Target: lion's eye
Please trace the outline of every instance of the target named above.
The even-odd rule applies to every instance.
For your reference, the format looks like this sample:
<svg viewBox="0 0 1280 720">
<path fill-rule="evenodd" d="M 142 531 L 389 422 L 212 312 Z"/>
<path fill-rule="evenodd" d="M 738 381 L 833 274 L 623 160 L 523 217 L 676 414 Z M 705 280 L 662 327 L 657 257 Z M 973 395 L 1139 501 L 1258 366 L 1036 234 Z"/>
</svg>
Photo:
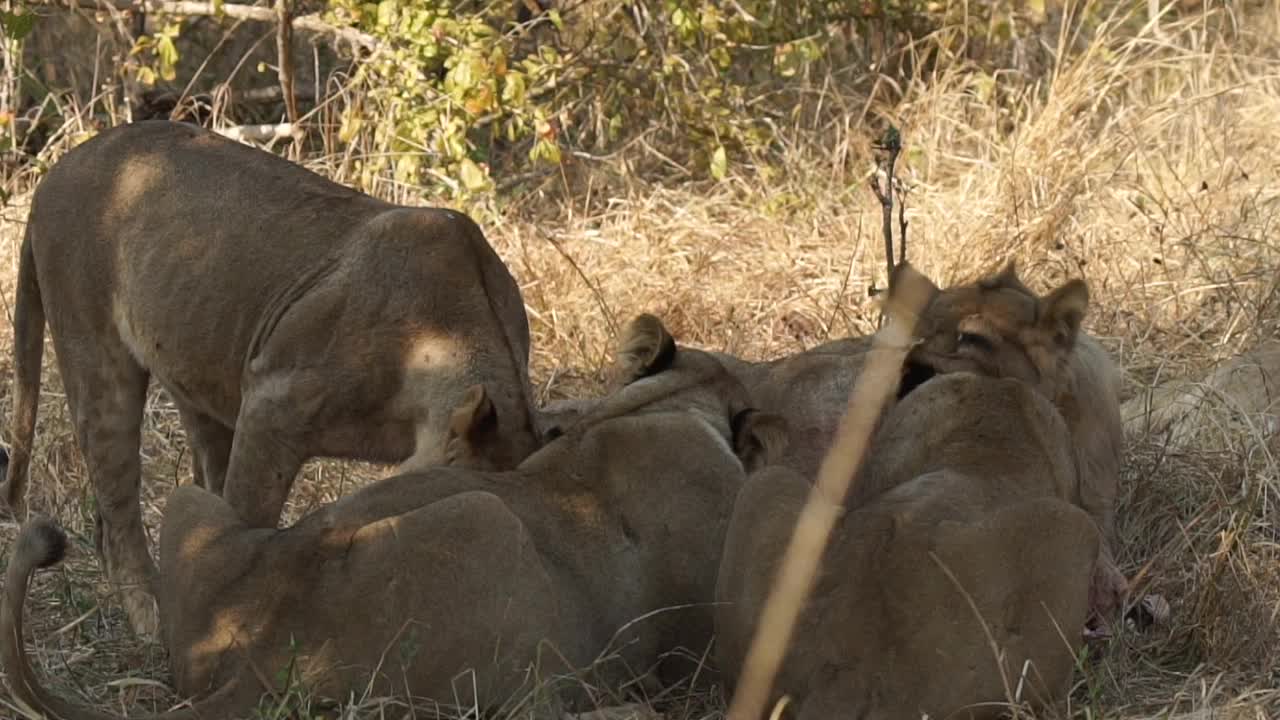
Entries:
<svg viewBox="0 0 1280 720">
<path fill-rule="evenodd" d="M 984 351 L 989 351 L 993 350 L 994 346 L 993 342 L 986 337 L 978 334 L 965 332 L 959 332 L 957 339 L 957 343 L 960 348 L 967 347 Z"/>
</svg>

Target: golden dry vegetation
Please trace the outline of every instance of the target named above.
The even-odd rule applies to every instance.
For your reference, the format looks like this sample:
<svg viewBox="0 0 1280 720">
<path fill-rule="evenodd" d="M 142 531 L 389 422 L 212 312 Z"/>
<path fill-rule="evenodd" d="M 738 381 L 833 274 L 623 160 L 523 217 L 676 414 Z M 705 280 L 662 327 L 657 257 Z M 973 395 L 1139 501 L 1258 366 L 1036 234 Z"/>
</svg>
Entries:
<svg viewBox="0 0 1280 720">
<path fill-rule="evenodd" d="M 867 289 L 883 280 L 879 208 L 867 185 L 873 128 L 888 119 L 901 128 L 908 149 L 898 171 L 908 187 L 909 259 L 941 284 L 967 278 L 1012 258 L 1038 291 L 1076 275 L 1089 280 L 1094 303 L 1085 326 L 1109 348 L 1126 372 L 1126 397 L 1161 378 L 1188 375 L 1277 334 L 1280 307 L 1280 3 L 1255 1 L 1152 24 L 1119 17 L 1086 38 L 1073 36 L 1071 22 L 1047 41 L 1056 61 L 1031 82 L 1013 83 L 976 72 L 958 58 L 895 90 L 893 103 L 843 90 L 841 74 L 805 78 L 808 110 L 778 132 L 784 160 L 770 169 L 733 161 L 724 181 L 657 182 L 630 171 L 625 154 L 600 159 L 569 155 L 562 173 L 482 217 L 489 238 L 522 284 L 533 333 L 533 372 L 544 399 L 594 393 L 617 327 L 641 310 L 659 314 L 681 341 L 756 358 L 775 358 L 833 337 L 872 331 L 877 313 Z M 1178 449 L 1137 431 L 1129 434 L 1120 503 L 1120 563 L 1141 593 L 1161 594 L 1172 606 L 1169 621 L 1141 631 L 1125 628 L 1081 664 L 1069 718 L 1152 718 L 1216 708 L 1215 717 L 1280 718 L 1280 476 L 1274 437 L 1240 432 L 1223 438 L 1207 423 L 1201 444 Z M 162 710 L 172 705 L 162 649 L 134 641 L 95 560 L 85 474 L 50 351 L 46 357 L 30 503 L 57 518 L 73 537 L 68 563 L 38 575 L 28 621 L 40 666 L 57 690 L 119 711 Z M 152 533 L 173 484 L 191 480 L 176 410 L 153 394 L 144 437 L 144 497 Z M 346 463 L 312 462 L 290 501 L 293 517 L 379 475 L 380 469 Z M 0 284 L 8 317 L 31 176 L 15 173 L 0 224 Z M 716 695 L 690 698 L 682 691 L 654 699 L 670 718 L 719 718 L 724 702 Z M 374 698 L 346 698 L 352 717 L 404 716 Z M 321 172 L 344 178 L 339 161 L 318 156 L 303 161 Z M 11 394 L 8 380 L 0 388 L 0 414 L 9 417 Z M 16 524 L 0 523 L 0 548 L 13 540 Z M 411 187 L 382 193 L 416 203 Z M 0 322 L 0 345 L 9 345 L 13 327 Z M 0 355 L 0 376 L 11 376 L 11 358 Z"/>
</svg>

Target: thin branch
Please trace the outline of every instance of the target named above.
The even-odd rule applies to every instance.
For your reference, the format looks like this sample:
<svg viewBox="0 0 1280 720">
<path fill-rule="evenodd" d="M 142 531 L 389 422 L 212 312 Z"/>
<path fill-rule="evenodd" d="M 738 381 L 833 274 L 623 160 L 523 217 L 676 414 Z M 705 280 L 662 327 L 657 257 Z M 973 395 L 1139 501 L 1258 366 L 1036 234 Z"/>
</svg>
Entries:
<svg viewBox="0 0 1280 720">
<path fill-rule="evenodd" d="M 883 310 L 892 320 L 873 336 L 871 350 L 851 392 L 833 443 L 825 456 L 798 517 L 755 630 L 736 689 L 726 713 L 727 720 L 755 720 L 761 717 L 799 616 L 813 586 L 829 536 L 844 513 L 843 503 L 856 479 L 880 415 L 897 390 L 901 377 L 901 368 L 912 341 L 915 323 L 928 298 L 927 282 L 918 273 L 905 272 L 892 284 Z"/>
<path fill-rule="evenodd" d="M 293 124 L 298 124 L 298 112 L 294 87 L 292 55 L 292 6 L 290 0 L 276 0 L 278 77 L 287 115 L 288 121 Z"/>
<path fill-rule="evenodd" d="M 907 232 L 908 222 L 905 216 L 905 207 L 906 189 L 900 189 L 898 198 L 899 216 L 899 264 L 906 262 L 907 256 Z"/>
<path fill-rule="evenodd" d="M 223 16 L 235 19 L 271 23 L 277 20 L 276 11 L 271 8 L 223 3 L 216 9 L 214 2 L 202 2 L 198 0 L 27 0 L 31 3 L 66 8 L 79 8 L 92 10 L 129 12 L 134 11 L 163 13 L 172 15 L 218 17 Z M 293 29 L 328 35 L 370 51 L 381 48 L 380 41 L 368 34 L 355 29 L 336 26 L 323 20 L 316 14 L 293 17 L 292 25 Z"/>
<path fill-rule="evenodd" d="M 878 150 L 887 151 L 888 155 L 885 163 L 885 188 L 881 187 L 877 176 L 873 175 L 870 180 L 871 187 L 882 207 L 882 230 L 884 238 L 887 269 L 887 277 L 891 277 L 895 266 L 893 248 L 893 229 L 892 225 L 893 215 L 894 173 L 897 159 L 902 149 L 899 131 L 891 126 L 880 144 L 873 146 Z M 903 242 L 903 255 L 905 259 L 905 242 Z"/>
<path fill-rule="evenodd" d="M 290 0 L 276 0 L 275 7 L 277 26 L 276 38 L 277 42 L 277 74 L 286 110 L 287 121 L 296 128 L 300 128 L 294 84 L 292 50 L 292 6 Z M 295 134 L 295 141 L 291 147 L 291 153 L 295 161 L 301 160 L 301 146 Z"/>
</svg>

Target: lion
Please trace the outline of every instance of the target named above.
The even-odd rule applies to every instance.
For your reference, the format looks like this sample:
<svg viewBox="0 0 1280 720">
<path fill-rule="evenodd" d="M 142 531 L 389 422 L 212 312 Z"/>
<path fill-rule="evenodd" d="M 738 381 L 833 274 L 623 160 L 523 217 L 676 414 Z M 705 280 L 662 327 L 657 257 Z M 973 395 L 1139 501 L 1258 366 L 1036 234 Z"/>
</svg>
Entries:
<svg viewBox="0 0 1280 720">
<path fill-rule="evenodd" d="M 1092 623 L 1105 628 L 1122 603 L 1129 584 L 1114 559 L 1116 497 L 1124 437 L 1119 404 L 1120 370 L 1105 349 L 1079 327 L 1089 305 L 1089 286 L 1081 279 L 1070 280 L 1040 297 L 1019 280 L 1015 264 L 1009 263 L 997 272 L 987 273 L 976 280 L 941 289 L 927 279 L 931 299 L 914 327 L 918 342 L 904 366 L 900 395 L 938 373 L 968 371 L 995 377 L 1015 377 L 1029 383 L 1054 403 L 1068 425 L 1078 473 L 1078 504 L 1092 516 L 1102 531 L 1103 545 L 1093 588 Z M 723 353 L 712 353 L 749 390 L 754 407 L 783 417 L 792 434 L 780 464 L 812 480 L 845 412 L 848 398 L 872 341 L 869 336 L 836 339 L 798 354 L 763 362 L 746 361 Z"/>
<path fill-rule="evenodd" d="M 1114 540 L 1115 506 L 1123 439 L 1119 400 L 1120 376 L 1117 365 L 1097 340 L 1080 330 L 1079 321 L 1065 316 L 1056 336 L 1041 331 L 1046 310 L 1061 301 L 1063 310 L 1084 315 L 1090 296 L 1084 280 L 1071 280 L 1040 297 L 1019 280 L 1015 263 L 1008 263 L 1001 271 L 943 289 L 931 283 L 931 299 L 914 328 L 919 343 L 906 362 L 900 394 L 935 374 L 963 370 L 998 377 L 1016 377 L 1032 383 L 1056 405 L 1067 423 L 1080 458 L 1082 504 L 1097 521 L 1108 541 Z M 806 477 L 814 477 L 844 413 L 847 400 L 871 343 L 870 336 L 838 339 L 797 354 L 765 362 L 752 362 L 716 354 L 750 391 L 756 407 L 782 416 L 794 432 L 785 463 Z M 1062 357 L 1052 343 L 1066 344 L 1071 350 Z"/>
<path fill-rule="evenodd" d="M 900 394 L 938 373 L 969 371 L 989 376 L 1021 379 L 1054 403 L 1069 430 L 1077 475 L 1076 503 L 1088 512 L 1100 529 L 1102 539 L 1097 574 L 1091 587 L 1091 623 L 1104 630 L 1123 602 L 1129 584 L 1114 560 L 1116 502 L 1124 438 L 1120 409 L 1120 370 L 1105 348 L 1079 328 L 1089 306 L 1089 289 L 1082 279 L 1069 280 L 1043 296 L 1038 296 L 1018 278 L 1015 264 L 1011 261 L 1000 271 L 970 283 L 935 291 L 914 332 L 922 341 L 907 357 Z"/>
<path fill-rule="evenodd" d="M 1109 541 L 1114 539 L 1116 494 L 1123 443 L 1119 398 L 1120 370 L 1104 348 L 1076 324 L 1070 326 L 1071 337 L 1052 338 L 1039 332 L 1037 314 L 1057 300 L 1070 300 L 1081 315 L 1088 309 L 1088 285 L 1079 279 L 1069 281 L 1040 297 L 1019 280 L 1014 262 L 997 272 L 984 274 L 981 278 L 942 289 L 931 283 L 931 299 L 915 328 L 918 343 L 905 364 L 901 394 L 936 373 L 964 370 L 1000 377 L 1018 377 L 1031 382 L 1051 399 L 1065 418 L 1080 456 L 1082 501 Z M 836 339 L 799 353 L 766 361 L 749 361 L 724 353 L 712 353 L 747 387 L 757 408 L 783 417 L 793 433 L 783 463 L 805 477 L 814 477 L 846 409 L 847 400 L 872 342 L 870 335 Z M 1043 366 L 1055 351 L 1048 342 L 1067 342 L 1072 350 L 1053 367 Z"/>
<path fill-rule="evenodd" d="M 585 666 L 599 682 L 629 681 L 650 668 L 660 680 L 691 670 L 672 649 L 708 647 L 713 633 L 712 596 L 732 503 L 748 471 L 775 461 L 787 432 L 778 419 L 750 408 L 745 390 L 710 355 L 677 348 L 657 318 L 642 315 L 630 322 L 618 356 L 632 377 L 627 386 L 570 425 L 512 471 L 496 472 L 443 466 L 377 481 L 279 531 L 252 528 L 223 500 L 196 485 L 180 487 L 169 498 L 160 535 L 160 598 L 165 638 L 179 694 L 200 697 L 189 710 L 163 717 L 231 717 L 258 702 L 279 669 L 293 667 L 304 686 L 330 698 L 371 691 L 378 695 L 413 695 L 488 708 L 529 689 L 529 683 Z M 0 616 L 0 654 L 15 697 L 34 709 L 64 719 L 101 717 L 46 692 L 23 653 L 22 605 L 32 570 L 56 560 L 60 534 L 50 522 L 35 520 L 26 526 L 10 560 Z"/>
<path fill-rule="evenodd" d="M 173 398 L 192 449 L 195 481 L 225 498 L 250 527 L 275 527 L 300 466 L 311 457 L 338 457 L 422 467 L 443 463 L 509 470 L 538 446 L 528 368 L 530 331 L 519 286 L 472 219 L 451 210 L 395 206 L 334 183 L 281 158 L 188 124 L 150 120 L 109 129 L 70 151 L 51 170 L 35 192 L 20 259 L 15 312 L 15 401 L 10 468 L 0 495 L 21 517 L 39 394 L 45 319 L 96 501 L 98 553 L 111 580 L 124 587 L 123 602 L 135 631 L 150 637 L 158 623 L 151 591 L 156 576 L 139 510 L 140 430 L 150 377 Z"/>
<path fill-rule="evenodd" d="M 1245 352 L 1231 357 L 1206 370 L 1199 377 L 1171 380 L 1146 389 L 1124 403 L 1122 413 L 1126 429 L 1131 433 L 1159 435 L 1172 447 L 1185 447 L 1197 440 L 1208 441 L 1210 445 L 1218 444 L 1206 437 L 1210 433 L 1219 438 L 1257 437 L 1270 438 L 1280 430 L 1280 341 L 1268 340 Z"/>
<path fill-rule="evenodd" d="M 1014 262 L 999 271 L 943 290 L 932 284 L 932 296 L 913 331 L 918 341 L 904 366 L 900 395 L 938 373 L 968 371 L 989 376 L 1020 378 L 1053 402 L 1068 424 L 1078 472 L 1077 503 L 1092 516 L 1102 532 L 1102 548 L 1092 591 L 1091 623 L 1105 628 L 1120 607 L 1129 584 L 1114 559 L 1116 499 L 1124 436 L 1119 404 L 1120 374 L 1118 366 L 1098 341 L 1079 329 L 1089 303 L 1088 285 L 1081 279 L 1070 280 L 1040 297 L 1020 281 Z M 793 429 L 789 466 L 812 478 L 843 414 L 845 402 L 870 343 L 869 337 L 834 341 L 807 352 L 768 363 L 731 365 L 752 393 L 753 402 L 764 411 L 780 414 Z"/>
<path fill-rule="evenodd" d="M 1022 380 L 957 371 L 936 375 L 915 387 L 883 416 L 859 481 L 871 484 L 873 496 L 851 495 L 824 555 L 811 597 L 803 607 L 772 691 L 775 698 L 789 696 L 791 717 L 803 720 L 837 717 L 872 719 L 934 717 L 995 718 L 1005 715 L 1010 701 L 1050 706 L 1066 696 L 1083 636 L 1071 629 L 1083 626 L 1089 616 L 1089 587 L 1101 547 L 1101 533 L 1091 516 L 1077 505 L 1077 470 L 1066 423 L 1047 397 Z M 729 686 L 735 685 L 766 599 L 810 488 L 808 480 L 788 467 L 774 466 L 751 475 L 735 503 L 717 585 L 717 660 Z"/>
</svg>

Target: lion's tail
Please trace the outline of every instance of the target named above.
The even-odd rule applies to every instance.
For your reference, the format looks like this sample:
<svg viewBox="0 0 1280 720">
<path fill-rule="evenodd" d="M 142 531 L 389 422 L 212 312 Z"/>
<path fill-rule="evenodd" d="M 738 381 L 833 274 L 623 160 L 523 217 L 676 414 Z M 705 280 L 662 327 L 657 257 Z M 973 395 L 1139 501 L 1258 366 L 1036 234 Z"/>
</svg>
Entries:
<svg viewBox="0 0 1280 720">
<path fill-rule="evenodd" d="M 36 569 L 51 566 L 62 560 L 66 547 L 66 534 L 48 518 L 38 517 L 26 523 L 21 530 L 8 564 L 6 580 L 0 605 L 0 654 L 13 697 L 19 706 L 34 717 L 46 715 L 52 718 L 71 718 L 76 716 L 69 713 L 38 684 L 27 657 L 23 641 L 23 609 L 30 580 Z"/>
<path fill-rule="evenodd" d="M 7 455 L 0 449 L 0 468 L 4 468 L 3 481 L 0 485 L 0 499 L 20 518 L 24 515 L 25 493 L 38 407 L 44 344 L 45 314 L 36 272 L 33 248 L 33 223 L 28 223 L 23 242 L 18 272 L 14 316 L 14 361 L 15 371 L 13 419 L 11 430 L 12 447 Z"/>
<path fill-rule="evenodd" d="M 61 561 L 66 548 L 66 535 L 52 520 L 37 516 L 23 526 L 9 561 L 0 603 L 0 656 L 10 688 L 13 702 L 30 717 L 44 717 L 50 720 L 119 720 L 117 716 L 78 706 L 55 696 L 41 685 L 30 664 L 23 641 L 23 610 L 31 577 L 37 569 L 51 566 Z M 243 710 L 246 701 L 251 704 L 254 691 L 251 683 L 233 680 L 212 695 L 190 707 L 161 714 L 130 716 L 134 720 L 149 718 L 156 720 L 212 720 L 232 717 L 237 710 Z"/>
</svg>

